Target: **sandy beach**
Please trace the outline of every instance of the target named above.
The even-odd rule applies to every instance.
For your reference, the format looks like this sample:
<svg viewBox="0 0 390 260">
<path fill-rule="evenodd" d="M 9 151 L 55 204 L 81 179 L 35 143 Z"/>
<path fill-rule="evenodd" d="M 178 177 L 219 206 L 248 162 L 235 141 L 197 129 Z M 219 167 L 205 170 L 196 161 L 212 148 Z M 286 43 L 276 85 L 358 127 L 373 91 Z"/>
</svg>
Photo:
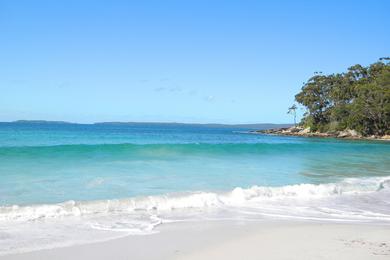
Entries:
<svg viewBox="0 0 390 260">
<path fill-rule="evenodd" d="M 164 225 L 157 229 L 159 233 L 151 235 L 133 236 L 97 243 L 38 251 L 20 254 L 6 255 L 0 258 L 5 260 L 72 259 L 149 259 L 281 259 L 365 259 L 390 259 L 390 226 L 366 224 L 350 224 L 276 221 L 258 222 L 218 221 L 203 222 L 179 223 Z"/>
</svg>

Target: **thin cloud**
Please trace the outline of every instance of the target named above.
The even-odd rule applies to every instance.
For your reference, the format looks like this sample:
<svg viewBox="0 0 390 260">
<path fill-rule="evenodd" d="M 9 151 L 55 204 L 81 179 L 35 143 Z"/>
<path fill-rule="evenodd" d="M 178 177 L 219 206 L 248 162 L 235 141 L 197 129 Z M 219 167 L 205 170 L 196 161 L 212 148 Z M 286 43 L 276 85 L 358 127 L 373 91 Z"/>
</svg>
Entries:
<svg viewBox="0 0 390 260">
<path fill-rule="evenodd" d="M 159 92 L 166 91 L 166 88 L 164 87 L 158 87 L 153 89 L 155 90 L 153 91 Z"/>
<path fill-rule="evenodd" d="M 183 89 L 179 86 L 177 86 L 169 88 L 169 91 L 172 92 L 181 92 L 182 90 Z"/>
<path fill-rule="evenodd" d="M 194 90 L 189 90 L 188 93 L 190 96 L 196 96 L 198 94 L 197 90 L 196 90 L 192 89 Z"/>
<path fill-rule="evenodd" d="M 215 96 L 211 95 L 207 96 L 205 96 L 204 99 L 205 101 L 210 102 L 214 102 L 215 100 Z"/>
<path fill-rule="evenodd" d="M 179 86 L 176 86 L 172 87 L 158 87 L 154 88 L 154 91 L 159 92 L 181 92 L 183 89 Z"/>
</svg>

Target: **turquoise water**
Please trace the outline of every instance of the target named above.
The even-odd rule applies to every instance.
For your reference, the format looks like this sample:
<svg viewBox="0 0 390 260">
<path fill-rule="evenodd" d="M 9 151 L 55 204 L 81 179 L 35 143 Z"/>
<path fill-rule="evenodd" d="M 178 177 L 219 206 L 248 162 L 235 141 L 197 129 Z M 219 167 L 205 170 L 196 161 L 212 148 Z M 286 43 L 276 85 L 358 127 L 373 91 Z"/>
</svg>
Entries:
<svg viewBox="0 0 390 260">
<path fill-rule="evenodd" d="M 322 183 L 335 182 L 347 177 L 382 176 L 390 175 L 390 145 L 382 143 L 270 136 L 241 133 L 247 129 L 214 128 L 186 126 L 142 125 L 119 126 L 103 125 L 69 125 L 3 124 L 0 128 L 0 205 L 55 203 L 71 200 L 88 200 L 109 199 L 161 194 L 186 191 L 227 191 L 236 187 L 265 186 L 280 186 L 303 183 Z"/>
<path fill-rule="evenodd" d="M 84 242 L 93 239 L 106 239 L 125 234 L 145 234 L 154 232 L 154 227 L 166 222 L 207 219 L 241 219 L 288 218 L 325 221 L 339 221 L 390 222 L 390 143 L 383 142 L 271 136 L 248 133 L 248 129 L 189 125 L 143 124 L 92 125 L 62 124 L 0 123 L 0 249 L 0 253 L 20 252 Z"/>
</svg>

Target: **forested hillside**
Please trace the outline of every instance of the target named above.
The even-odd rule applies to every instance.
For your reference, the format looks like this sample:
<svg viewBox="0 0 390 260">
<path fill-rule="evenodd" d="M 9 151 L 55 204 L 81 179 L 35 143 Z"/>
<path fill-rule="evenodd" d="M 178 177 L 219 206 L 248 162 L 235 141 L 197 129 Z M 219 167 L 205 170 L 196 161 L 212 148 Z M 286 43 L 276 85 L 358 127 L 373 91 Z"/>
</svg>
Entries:
<svg viewBox="0 0 390 260">
<path fill-rule="evenodd" d="M 369 66 L 365 67 L 358 64 L 351 67 L 345 72 L 327 75 L 318 72 L 303 85 L 301 92 L 295 96 L 296 101 L 306 108 L 306 112 L 302 120 L 301 124 L 306 127 L 310 127 L 311 131 L 328 132 L 352 129 L 365 136 L 370 135 L 380 135 L 390 134 L 390 58 L 381 58 L 378 62 L 374 63 Z"/>
</svg>

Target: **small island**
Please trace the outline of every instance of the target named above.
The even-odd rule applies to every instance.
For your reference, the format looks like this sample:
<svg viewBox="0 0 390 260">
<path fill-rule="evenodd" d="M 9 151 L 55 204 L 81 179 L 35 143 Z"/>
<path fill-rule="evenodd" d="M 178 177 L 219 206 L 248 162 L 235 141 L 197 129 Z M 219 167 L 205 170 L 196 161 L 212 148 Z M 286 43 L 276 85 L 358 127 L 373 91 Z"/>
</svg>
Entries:
<svg viewBox="0 0 390 260">
<path fill-rule="evenodd" d="M 327 75 L 323 75 L 322 72 L 316 72 L 303 86 L 301 90 L 295 97 L 296 102 L 305 110 L 303 117 L 300 123 L 290 128 L 283 128 L 253 131 L 256 133 L 313 137 L 326 137 L 356 139 L 390 140 L 390 58 L 380 58 L 378 62 L 372 64 L 366 67 L 358 64 L 351 67 L 345 72 Z M 295 104 L 289 108 L 289 113 L 293 114 L 295 120 L 297 107 Z"/>
</svg>

